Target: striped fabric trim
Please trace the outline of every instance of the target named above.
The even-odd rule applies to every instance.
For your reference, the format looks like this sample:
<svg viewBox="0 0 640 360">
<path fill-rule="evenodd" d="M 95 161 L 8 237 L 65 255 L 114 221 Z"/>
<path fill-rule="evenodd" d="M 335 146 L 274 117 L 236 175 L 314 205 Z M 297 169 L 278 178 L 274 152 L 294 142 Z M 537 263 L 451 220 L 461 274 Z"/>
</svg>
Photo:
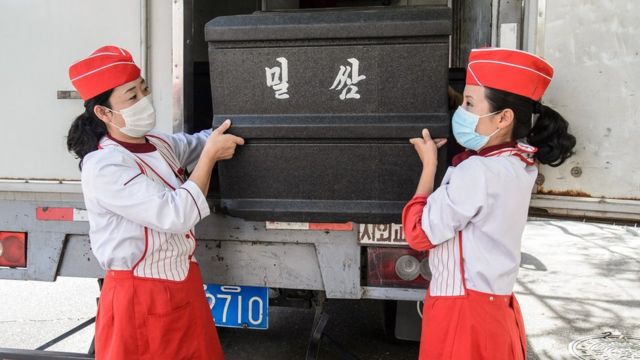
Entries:
<svg viewBox="0 0 640 360">
<path fill-rule="evenodd" d="M 195 241 L 192 240 L 181 234 L 162 233 L 151 229 L 147 229 L 146 236 L 147 250 L 133 271 L 136 276 L 159 279 L 177 281 L 181 281 L 185 279 L 188 273 L 190 260 L 189 258 L 195 249 Z"/>
<path fill-rule="evenodd" d="M 471 67 L 466 68 L 473 77 L 477 84 L 481 86 L 485 86 L 484 85 L 477 77 L 474 72 L 471 68 Z"/>
<path fill-rule="evenodd" d="M 181 166 L 179 161 L 176 156 L 172 146 L 165 140 L 160 137 L 153 135 L 147 135 L 148 141 L 154 145 L 161 155 L 170 166 L 170 167 L 176 176 L 181 182 L 185 182 L 184 171 L 181 171 Z"/>
<path fill-rule="evenodd" d="M 147 252 L 133 271 L 136 276 L 177 281 L 185 280 L 188 272 L 190 257 L 195 250 L 196 244 L 195 237 L 191 236 L 191 232 L 186 234 L 179 234 L 165 233 L 147 228 L 146 234 Z M 170 186 L 155 170 L 146 164 L 142 165 L 152 171 L 147 171 L 147 175 L 150 179 L 163 184 L 168 187 Z"/>
<path fill-rule="evenodd" d="M 515 147 L 512 147 L 500 149 L 490 153 L 486 154 L 485 157 L 506 156 L 515 156 L 528 166 L 536 165 L 535 164 L 534 154 L 537 152 L 537 148 L 524 144 L 519 144 Z"/>
<path fill-rule="evenodd" d="M 96 53 L 79 60 L 71 64 L 71 66 L 75 65 L 88 59 L 100 56 L 108 55 L 117 56 L 123 55 L 127 56 L 126 55 L 121 49 L 121 54 L 110 52 L 108 52 Z"/>
<path fill-rule="evenodd" d="M 116 65 L 127 64 L 131 64 L 135 65 L 135 63 L 131 61 L 132 62 L 115 62 L 93 70 L 76 77 L 69 81 L 73 82 L 89 75 L 94 73 L 105 69 Z"/>
<path fill-rule="evenodd" d="M 466 294 L 462 260 L 460 234 L 457 234 L 455 237 L 430 250 L 429 251 L 429 263 L 432 274 L 432 279 L 430 284 L 429 291 L 431 296 L 463 296 Z"/>
<path fill-rule="evenodd" d="M 535 54 L 528 52 L 516 49 L 508 49 L 508 51 L 513 52 L 517 52 L 530 56 L 534 57 L 540 60 L 545 63 L 553 69 L 553 66 L 547 62 L 547 60 Z M 501 48 L 480 48 L 476 49 L 472 49 L 471 52 L 483 52 L 500 51 L 504 51 L 507 49 Z"/>
<path fill-rule="evenodd" d="M 471 65 L 478 63 L 491 63 L 509 66 L 521 69 L 530 71 L 550 80 L 552 79 L 551 77 L 531 68 L 523 66 L 505 62 L 492 60 L 477 60 L 469 63 L 468 66 L 469 70 L 471 67 Z M 474 77 L 477 81 L 477 79 L 474 74 Z"/>
<path fill-rule="evenodd" d="M 161 232 L 145 227 L 145 250 L 133 269 L 134 276 L 176 281 L 183 281 L 187 276 L 191 259 L 196 247 L 196 239 L 192 231 L 184 234 L 174 234 Z M 143 173 L 150 179 L 163 185 L 168 188 L 175 190 L 175 188 L 154 169 L 137 155 L 129 152 L 134 158 Z M 177 177 L 177 167 L 174 165 L 178 163 L 176 156 L 166 143 L 162 144 L 160 141 L 149 139 L 155 146 Z M 123 147 L 114 141 L 107 139 L 101 143 L 101 147 L 112 146 Z"/>
</svg>

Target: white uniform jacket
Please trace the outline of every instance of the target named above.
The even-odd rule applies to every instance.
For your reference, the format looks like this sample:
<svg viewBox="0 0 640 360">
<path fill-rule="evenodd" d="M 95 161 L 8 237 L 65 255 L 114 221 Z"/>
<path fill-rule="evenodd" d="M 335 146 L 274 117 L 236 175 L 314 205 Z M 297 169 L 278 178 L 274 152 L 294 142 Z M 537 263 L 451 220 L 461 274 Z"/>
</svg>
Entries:
<svg viewBox="0 0 640 360">
<path fill-rule="evenodd" d="M 537 174 L 537 168 L 529 158 L 535 149 L 522 144 L 509 147 L 496 147 L 494 151 L 481 152 L 480 156 L 472 156 L 447 171 L 440 187 L 427 198 L 422 217 L 422 228 L 432 246 L 429 255 L 429 264 L 433 275 L 429 290 L 431 296 L 464 296 L 463 276 L 467 288 L 485 293 L 508 295 L 512 293 L 520 263 L 521 238 L 526 223 L 531 194 Z"/>
<path fill-rule="evenodd" d="M 193 231 L 195 224 L 210 213 L 206 198 L 196 184 L 184 179 L 184 168 L 191 169 L 197 161 L 211 129 L 193 135 L 183 134 L 168 135 L 156 133 L 149 133 L 146 144 L 131 144 L 118 142 L 108 136 L 100 140 L 99 149 L 86 155 L 82 163 L 81 182 L 90 225 L 90 239 L 93 252 L 102 267 L 111 270 L 133 270 L 135 276 L 176 281 L 181 281 L 186 277 L 195 247 L 195 237 Z"/>
</svg>

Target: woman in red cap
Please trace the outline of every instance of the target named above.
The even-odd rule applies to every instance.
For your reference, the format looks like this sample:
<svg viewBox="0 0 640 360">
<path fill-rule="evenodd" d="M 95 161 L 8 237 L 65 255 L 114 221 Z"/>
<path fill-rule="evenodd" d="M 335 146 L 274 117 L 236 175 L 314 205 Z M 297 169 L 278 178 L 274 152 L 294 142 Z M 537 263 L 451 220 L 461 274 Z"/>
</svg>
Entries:
<svg viewBox="0 0 640 360">
<path fill-rule="evenodd" d="M 432 139 L 425 128 L 421 138 L 410 139 L 423 163 L 423 170 L 414 198 L 404 207 L 403 226 L 408 243 L 413 249 L 429 251 L 429 265 L 433 276 L 424 302 L 420 359 L 526 359 L 526 341 L 522 316 L 513 292 L 520 261 L 521 238 L 527 218 L 530 197 L 537 175 L 536 162 L 558 167 L 570 156 L 575 145 L 575 137 L 568 133 L 568 122 L 555 111 L 539 102 L 553 75 L 553 69 L 543 58 L 518 50 L 487 48 L 473 50 L 470 55 L 462 104 L 453 115 L 452 128 L 456 141 L 468 150 L 456 156 L 437 190 L 433 191 L 437 160 L 437 150 L 447 139 Z"/>
<path fill-rule="evenodd" d="M 236 145 L 243 145 L 243 139 L 224 133 L 230 126 L 229 120 L 214 131 L 208 130 L 192 135 L 182 134 L 168 135 L 151 132 L 155 125 L 155 115 L 148 88 L 129 52 L 119 47 L 107 46 L 98 49 L 89 56 L 71 65 L 68 76 L 84 101 L 85 111 L 72 122 L 67 141 L 68 149 L 80 158 L 82 189 L 89 217 L 91 246 L 94 254 L 106 272 L 98 308 L 95 337 L 96 359 L 223 359 L 223 354 L 205 294 L 199 268 L 193 255 L 196 245 L 193 226 L 210 213 L 206 198 L 214 163 L 233 157 Z M 185 169 L 192 170 L 187 179 Z"/>
</svg>

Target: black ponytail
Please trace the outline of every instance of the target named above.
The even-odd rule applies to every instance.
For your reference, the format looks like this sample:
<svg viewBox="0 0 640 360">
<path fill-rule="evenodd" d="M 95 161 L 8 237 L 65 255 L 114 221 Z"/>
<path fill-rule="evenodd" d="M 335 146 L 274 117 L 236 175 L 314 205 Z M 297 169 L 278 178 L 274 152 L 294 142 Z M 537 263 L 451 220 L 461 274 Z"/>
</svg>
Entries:
<svg viewBox="0 0 640 360">
<path fill-rule="evenodd" d="M 554 167 L 561 166 L 573 153 L 573 149 L 576 144 L 576 138 L 568 132 L 568 123 L 559 113 L 547 106 L 541 104 L 523 96 L 490 88 L 485 88 L 485 95 L 491 107 L 490 112 L 498 111 L 509 108 L 515 113 L 512 139 L 526 139 L 527 143 L 538 148 L 535 158 L 541 163 Z M 537 114 L 536 124 L 532 127 L 532 114 Z"/>
<path fill-rule="evenodd" d="M 573 149 L 576 144 L 576 138 L 568 132 L 569 124 L 560 114 L 548 106 L 540 105 L 540 111 L 534 126 L 529 132 L 527 138 L 528 143 L 538 148 L 536 155 L 536 159 L 542 163 L 554 167 L 560 166 L 568 158 L 573 154 Z"/>
<path fill-rule="evenodd" d="M 87 154 L 97 149 L 100 139 L 107 133 L 107 129 L 105 123 L 97 117 L 94 111 L 94 106 L 99 105 L 110 108 L 109 99 L 114 89 L 111 89 L 84 102 L 85 111 L 74 120 L 70 127 L 67 138 L 67 147 L 69 151 L 73 153 L 80 159 L 79 165 L 80 171 L 82 168 L 82 161 Z"/>
</svg>

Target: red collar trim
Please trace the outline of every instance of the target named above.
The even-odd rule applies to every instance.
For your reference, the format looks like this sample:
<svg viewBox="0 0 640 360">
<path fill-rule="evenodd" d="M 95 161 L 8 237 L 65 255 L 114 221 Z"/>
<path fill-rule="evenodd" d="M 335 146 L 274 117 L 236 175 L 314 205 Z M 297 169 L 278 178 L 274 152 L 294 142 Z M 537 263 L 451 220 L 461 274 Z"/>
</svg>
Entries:
<svg viewBox="0 0 640 360">
<path fill-rule="evenodd" d="M 485 157 L 489 154 L 494 152 L 500 150 L 507 148 L 512 148 L 516 147 L 517 144 L 514 140 L 513 142 L 509 142 L 495 145 L 489 147 L 483 148 L 477 153 L 479 155 Z"/>
<path fill-rule="evenodd" d="M 105 135 L 111 140 L 117 143 L 125 148 L 129 151 L 133 153 L 148 153 L 156 151 L 156 147 L 145 138 L 146 142 L 144 143 L 134 143 L 124 142 L 116 139 L 109 134 Z"/>
<path fill-rule="evenodd" d="M 495 145 L 481 149 L 477 152 L 473 150 L 467 150 L 454 156 L 452 160 L 452 166 L 456 166 L 465 160 L 473 156 L 481 156 L 486 157 L 487 155 L 499 150 L 507 148 L 514 148 L 518 143 L 511 141 L 513 142 L 508 142 L 500 144 Z"/>
</svg>

